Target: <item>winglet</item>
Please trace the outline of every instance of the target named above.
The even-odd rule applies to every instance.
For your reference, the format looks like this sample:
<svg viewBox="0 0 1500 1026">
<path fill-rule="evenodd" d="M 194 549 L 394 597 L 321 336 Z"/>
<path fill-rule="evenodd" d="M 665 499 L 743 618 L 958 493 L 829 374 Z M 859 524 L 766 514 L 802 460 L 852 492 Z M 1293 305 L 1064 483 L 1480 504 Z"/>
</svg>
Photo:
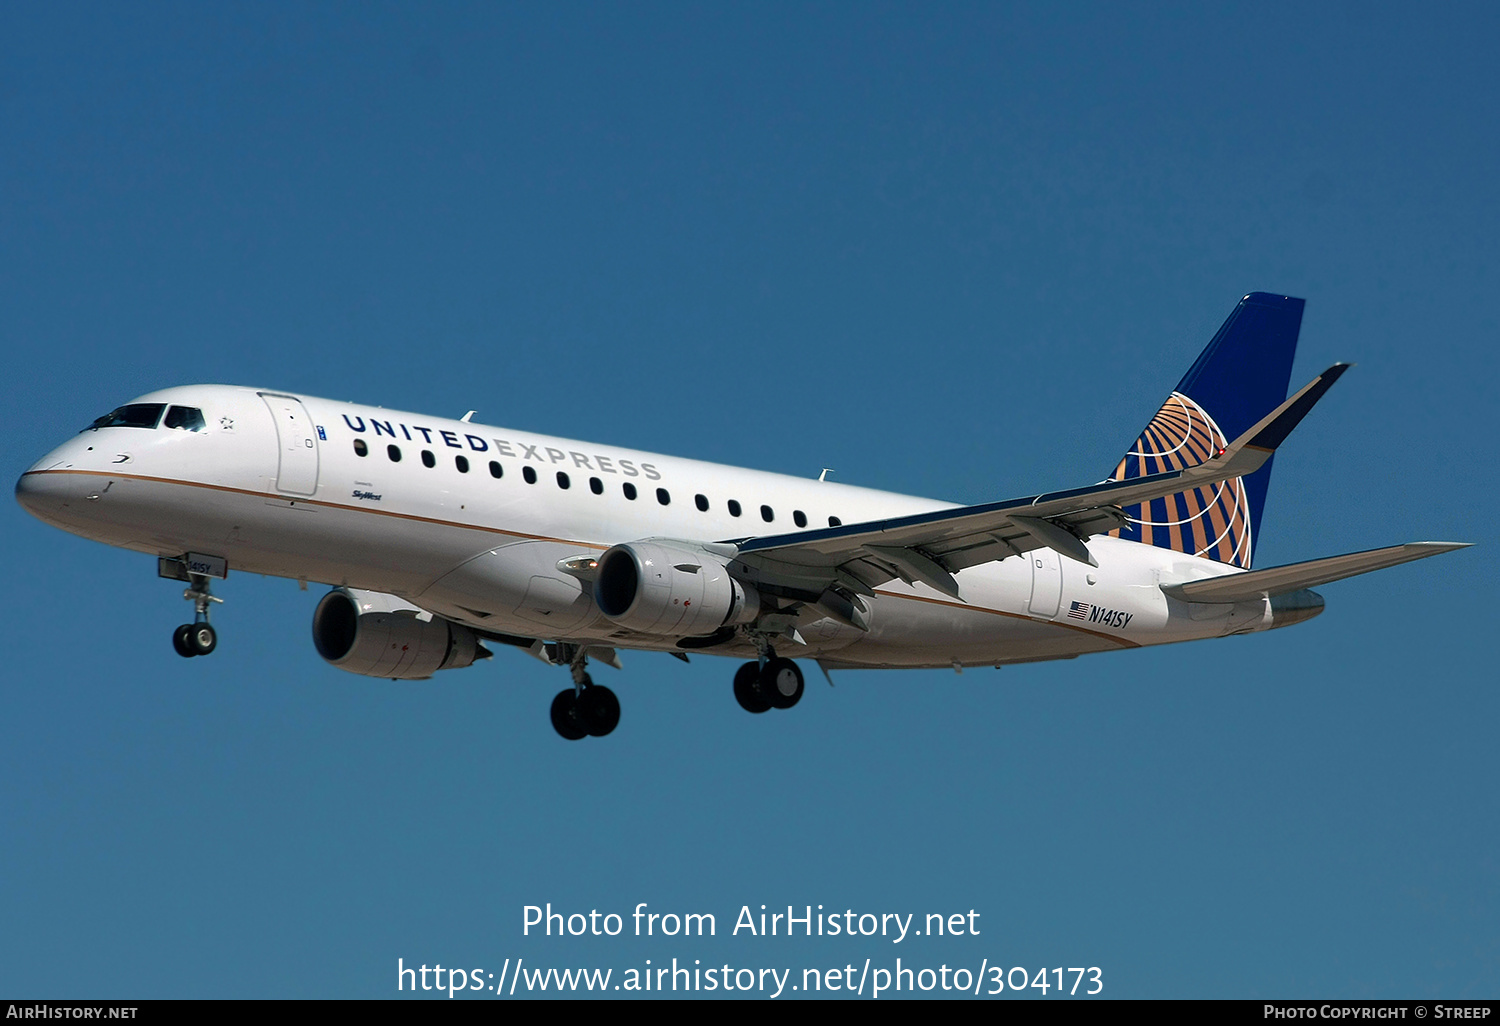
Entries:
<svg viewBox="0 0 1500 1026">
<path fill-rule="evenodd" d="M 1252 436 L 1243 444 L 1259 449 L 1274 451 L 1295 428 L 1312 408 L 1352 364 L 1337 362 L 1245 433 Z"/>
<path fill-rule="evenodd" d="M 1260 468 L 1312 408 L 1352 364 L 1338 363 L 1333 365 L 1226 446 L 1215 458 L 1188 471 L 1188 476 L 1197 477 L 1203 468 L 1215 469 L 1220 479 L 1248 475 Z M 1217 460 L 1226 460 L 1215 468 Z"/>
</svg>

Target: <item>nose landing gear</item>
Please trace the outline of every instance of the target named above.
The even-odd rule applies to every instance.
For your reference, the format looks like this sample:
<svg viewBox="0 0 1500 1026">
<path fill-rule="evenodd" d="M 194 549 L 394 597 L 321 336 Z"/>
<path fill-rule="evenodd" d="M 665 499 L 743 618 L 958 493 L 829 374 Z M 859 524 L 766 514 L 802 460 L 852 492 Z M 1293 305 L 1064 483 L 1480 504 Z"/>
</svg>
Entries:
<svg viewBox="0 0 1500 1026">
<path fill-rule="evenodd" d="M 190 587 L 184 591 L 183 598 L 194 602 L 195 618 L 194 623 L 181 625 L 174 630 L 172 639 L 175 651 L 184 658 L 211 654 L 217 646 L 216 630 L 208 623 L 209 611 L 212 603 L 222 603 L 222 599 L 212 595 L 210 591 L 210 578 L 199 574 L 189 574 Z"/>
<path fill-rule="evenodd" d="M 173 645 L 178 654 L 184 657 L 210 654 L 217 646 L 216 630 L 206 622 L 180 625 L 173 633 Z"/>
</svg>

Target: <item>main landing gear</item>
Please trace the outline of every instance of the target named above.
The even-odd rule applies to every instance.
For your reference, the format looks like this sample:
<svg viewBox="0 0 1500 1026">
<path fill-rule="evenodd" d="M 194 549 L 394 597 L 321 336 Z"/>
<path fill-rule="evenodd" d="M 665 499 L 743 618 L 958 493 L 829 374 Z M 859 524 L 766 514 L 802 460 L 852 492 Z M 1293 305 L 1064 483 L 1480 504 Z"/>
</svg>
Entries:
<svg viewBox="0 0 1500 1026">
<path fill-rule="evenodd" d="M 586 659 L 581 646 L 576 648 L 569 661 L 574 685 L 558 693 L 551 704 L 551 721 L 557 733 L 567 740 L 579 740 L 587 736 L 603 737 L 612 732 L 618 724 L 620 716 L 620 703 L 612 690 L 604 686 L 594 684 L 586 671 Z"/>
<path fill-rule="evenodd" d="M 195 603 L 195 619 L 193 623 L 180 625 L 173 633 L 173 647 L 183 658 L 210 654 L 216 648 L 217 640 L 216 632 L 208 621 L 210 604 L 224 601 L 210 593 L 210 577 L 194 574 L 189 577 L 190 587 L 184 591 L 183 597 Z"/>
<path fill-rule="evenodd" d="M 752 713 L 762 713 L 772 708 L 789 709 L 796 705 L 802 696 L 804 688 L 803 675 L 793 660 L 778 657 L 767 645 L 760 659 L 744 663 L 735 674 L 733 686 L 734 696 L 743 709 Z"/>
</svg>

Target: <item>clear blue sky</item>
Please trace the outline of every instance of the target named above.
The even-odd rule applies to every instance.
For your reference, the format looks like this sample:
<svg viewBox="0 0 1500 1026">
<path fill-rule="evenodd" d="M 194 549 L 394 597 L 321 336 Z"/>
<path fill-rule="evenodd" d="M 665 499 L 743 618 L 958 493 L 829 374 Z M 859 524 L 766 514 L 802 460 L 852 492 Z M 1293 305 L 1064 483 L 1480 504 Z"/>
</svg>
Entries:
<svg viewBox="0 0 1500 1026">
<path fill-rule="evenodd" d="M 168 642 L 189 609 L 149 559 L 68 536 L 4 505 L 6 661 L 0 770 L 0 996 L 393 996 L 397 961 L 498 969 L 505 958 L 622 970 L 677 959 L 743 967 L 1099 965 L 1108 996 L 1497 996 L 1500 983 L 1500 828 L 1493 626 L 1496 364 L 1500 205 L 1495 5 L 706 5 L 57 4 L 0 8 L 0 344 L 9 474 L 121 401 L 166 385 L 215 380 L 273 387 L 644 448 L 975 503 L 1103 478 L 1241 295 L 1260 289 L 1308 298 L 1294 384 L 1338 360 L 1358 362 L 1278 456 L 1256 561 L 1263 566 L 1422 538 L 1480 542 L 1464 552 L 1328 586 L 1323 617 L 1283 632 L 993 671 L 840 674 L 831 690 L 814 671 L 796 712 L 751 718 L 730 697 L 731 661 L 627 654 L 624 673 L 599 669 L 625 706 L 620 729 L 604 742 L 562 743 L 546 710 L 567 675 L 513 653 L 415 685 L 357 678 L 322 664 L 308 638 L 318 588 L 240 575 L 221 589 L 219 653 L 185 662 Z M 980 936 L 889 941 L 726 937 L 741 905 L 907 913 L 979 911 Z M 550 902 L 562 910 L 713 912 L 714 941 L 522 938 L 522 906 Z"/>
</svg>

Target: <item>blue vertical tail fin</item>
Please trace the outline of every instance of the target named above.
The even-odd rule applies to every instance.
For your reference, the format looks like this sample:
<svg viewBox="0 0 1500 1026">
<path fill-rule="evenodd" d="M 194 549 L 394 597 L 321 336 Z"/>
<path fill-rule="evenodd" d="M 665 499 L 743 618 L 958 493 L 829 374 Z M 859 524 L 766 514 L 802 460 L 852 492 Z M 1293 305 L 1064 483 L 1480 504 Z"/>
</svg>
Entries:
<svg viewBox="0 0 1500 1026">
<path fill-rule="evenodd" d="M 1117 466 L 1110 479 L 1121 480 L 1197 465 L 1244 432 L 1286 399 L 1305 300 L 1263 293 L 1253 293 L 1243 298 Z M 1210 487 L 1202 487 L 1124 509 L 1131 524 L 1111 534 L 1249 569 L 1272 470 L 1270 459 L 1254 473 Z"/>
</svg>

